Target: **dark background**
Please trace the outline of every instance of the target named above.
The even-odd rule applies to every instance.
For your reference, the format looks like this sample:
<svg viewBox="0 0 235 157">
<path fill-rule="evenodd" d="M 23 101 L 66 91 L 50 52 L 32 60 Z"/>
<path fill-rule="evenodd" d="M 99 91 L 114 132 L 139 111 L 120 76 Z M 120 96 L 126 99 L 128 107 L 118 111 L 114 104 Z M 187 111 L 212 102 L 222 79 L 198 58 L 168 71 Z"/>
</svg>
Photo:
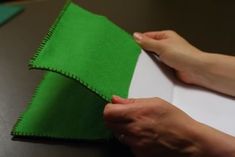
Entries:
<svg viewBox="0 0 235 157">
<path fill-rule="evenodd" d="M 77 156 L 82 157 L 129 156 L 125 149 L 112 142 L 92 143 L 73 141 L 49 140 L 41 139 L 16 139 L 12 140 L 10 133 L 11 129 L 22 111 L 24 110 L 31 98 L 33 92 L 42 77 L 42 72 L 38 71 L 29 71 L 27 66 L 28 60 L 32 57 L 34 53 L 64 4 L 65 0 L 44 0 L 42 1 L 22 2 L 18 3 L 25 6 L 24 12 L 0 28 L 0 157 L 54 157 L 52 156 L 61 157 Z M 108 0 L 76 0 L 81 6 L 93 12 L 107 16 L 114 22 L 130 33 L 137 31 L 143 31 L 171 29 L 176 31 L 187 39 L 193 44 L 202 50 L 230 54 L 235 54 L 235 46 L 234 42 L 235 32 L 235 1 L 231 0 L 197 0 L 193 1 L 183 0 L 118 0 L 114 1 Z"/>
<path fill-rule="evenodd" d="M 135 31 L 143 31 L 156 30 L 173 29 L 188 40 L 197 47 L 207 51 L 235 54 L 234 40 L 235 34 L 235 2 L 231 0 L 196 0 L 192 1 L 184 0 L 146 0 L 142 1 L 130 0 L 120 0 L 116 1 L 104 0 L 99 0 L 99 2 L 94 5 L 95 1 L 89 0 L 76 0 L 77 3 L 86 8 L 93 11 L 107 16 L 114 22 L 131 33 Z"/>
</svg>

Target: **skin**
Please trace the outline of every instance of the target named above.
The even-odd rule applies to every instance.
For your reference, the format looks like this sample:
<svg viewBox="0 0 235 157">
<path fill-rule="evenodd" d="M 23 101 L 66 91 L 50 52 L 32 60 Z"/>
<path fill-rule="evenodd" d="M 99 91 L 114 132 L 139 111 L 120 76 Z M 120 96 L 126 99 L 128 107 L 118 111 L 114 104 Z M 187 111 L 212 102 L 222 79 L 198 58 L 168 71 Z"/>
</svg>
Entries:
<svg viewBox="0 0 235 157">
<path fill-rule="evenodd" d="M 231 56 L 221 55 L 223 54 L 210 53 L 204 52 L 200 50 L 193 46 L 175 32 L 173 31 L 162 31 L 158 32 L 149 32 L 141 34 L 142 33 L 135 33 L 134 37 L 139 44 L 145 49 L 154 52 L 159 55 L 161 61 L 167 65 L 175 70 L 180 80 L 186 83 L 193 84 L 205 87 L 231 96 L 235 96 L 235 62 L 235 57 Z"/>
<path fill-rule="evenodd" d="M 173 105 L 159 98 L 137 99 L 124 99 L 117 96 L 113 96 L 112 103 L 107 104 L 104 110 L 104 118 L 107 126 L 118 136 L 122 134 L 126 136 L 119 140 L 128 145 L 137 157 L 169 156 L 210 157 L 235 157 L 235 138 L 208 126 L 198 122 L 193 119 L 184 112 Z M 134 37 L 139 44 L 145 49 L 156 53 L 160 58 L 162 62 L 175 70 L 179 79 L 185 83 L 199 85 L 231 96 L 235 96 L 235 57 L 228 56 L 203 52 L 193 46 L 173 31 L 161 31 L 159 32 L 135 33 Z"/>
</svg>

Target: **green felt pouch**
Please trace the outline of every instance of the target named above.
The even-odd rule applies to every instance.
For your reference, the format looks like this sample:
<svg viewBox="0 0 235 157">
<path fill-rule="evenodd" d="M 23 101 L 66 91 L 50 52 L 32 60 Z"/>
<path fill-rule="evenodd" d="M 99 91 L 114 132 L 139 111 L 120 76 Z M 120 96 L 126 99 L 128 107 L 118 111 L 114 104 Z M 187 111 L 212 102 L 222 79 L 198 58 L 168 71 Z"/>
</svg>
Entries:
<svg viewBox="0 0 235 157">
<path fill-rule="evenodd" d="M 39 86 L 27 110 L 22 115 L 13 129 L 12 134 L 16 136 L 37 136 L 70 139 L 106 139 L 110 137 L 110 132 L 105 128 L 102 116 L 103 109 L 105 105 L 111 98 L 115 94 L 123 97 L 127 97 L 130 84 L 132 77 L 140 51 L 140 47 L 135 42 L 130 35 L 111 22 L 105 17 L 93 14 L 81 8 L 73 3 L 68 2 L 47 35 L 37 53 L 30 62 L 30 68 L 37 69 L 43 69 L 49 71 Z"/>
</svg>

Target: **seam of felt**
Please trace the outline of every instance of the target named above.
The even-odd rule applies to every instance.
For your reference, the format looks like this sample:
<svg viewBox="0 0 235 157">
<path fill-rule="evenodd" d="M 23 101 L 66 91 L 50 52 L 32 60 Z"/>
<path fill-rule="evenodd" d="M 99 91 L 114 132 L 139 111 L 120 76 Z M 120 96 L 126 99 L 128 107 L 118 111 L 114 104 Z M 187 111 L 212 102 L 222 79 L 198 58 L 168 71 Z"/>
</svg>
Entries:
<svg viewBox="0 0 235 157">
<path fill-rule="evenodd" d="M 43 78 L 44 79 L 42 79 L 40 84 L 35 88 L 34 93 L 32 96 L 31 100 L 29 101 L 27 106 L 23 112 L 22 112 L 13 128 L 11 132 L 11 135 L 24 136 L 28 136 L 26 135 L 30 136 L 33 135 L 31 136 L 35 135 L 37 136 L 38 134 L 31 133 L 27 133 L 21 132 L 16 131 L 18 126 L 21 125 L 21 122 L 23 118 L 27 111 L 28 112 L 30 110 L 33 99 L 36 97 L 37 93 L 37 92 L 41 86 L 42 82 L 45 80 L 46 76 L 45 74 Z"/>
<path fill-rule="evenodd" d="M 38 55 L 43 48 L 46 43 L 49 39 L 53 33 L 53 31 L 56 27 L 57 23 L 58 23 L 71 2 L 71 0 L 68 0 L 60 13 L 60 14 L 56 20 L 56 21 L 53 25 L 49 30 L 47 34 L 44 38 L 41 44 L 38 49 L 36 54 L 34 55 L 30 61 L 29 66 L 30 67 L 35 59 L 36 59 Z M 14 131 L 17 129 L 18 125 L 20 125 L 21 123 L 22 118 L 23 118 L 25 113 L 29 110 L 30 110 L 31 105 L 32 101 L 37 94 L 37 92 L 40 87 L 40 85 L 44 80 L 46 75 L 45 75 L 42 80 L 41 82 L 35 89 L 35 91 L 32 97 L 30 102 L 28 104 L 25 110 L 25 111 L 22 112 L 13 128 L 11 132 L 12 135 L 24 136 L 25 135 L 33 136 L 35 134 L 33 133 L 26 133 Z M 41 136 L 37 134 L 36 136 Z M 48 136 L 48 137 L 50 136 L 46 135 L 44 136 Z"/>
<path fill-rule="evenodd" d="M 102 94 L 101 93 L 100 91 L 95 88 L 94 88 L 91 86 L 89 84 L 78 77 L 70 72 L 66 72 L 62 70 L 60 70 L 53 68 L 49 67 L 45 67 L 33 65 L 32 64 L 30 69 L 43 70 L 47 70 L 49 71 L 58 73 L 63 75 L 64 76 L 71 78 L 69 79 L 73 79 L 77 81 L 78 81 L 87 88 L 94 92 L 100 96 L 105 100 L 109 101 L 110 103 L 111 99 Z"/>
</svg>

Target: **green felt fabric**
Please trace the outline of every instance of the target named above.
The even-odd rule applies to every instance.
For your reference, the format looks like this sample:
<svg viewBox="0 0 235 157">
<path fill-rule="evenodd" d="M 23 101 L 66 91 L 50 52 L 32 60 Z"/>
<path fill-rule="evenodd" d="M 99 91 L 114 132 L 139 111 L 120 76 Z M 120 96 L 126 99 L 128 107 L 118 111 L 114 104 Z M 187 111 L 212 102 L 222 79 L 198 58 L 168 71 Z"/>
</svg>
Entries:
<svg viewBox="0 0 235 157">
<path fill-rule="evenodd" d="M 39 68 L 53 70 L 80 81 L 83 84 L 93 91 L 97 93 L 106 100 L 110 100 L 113 94 L 119 95 L 123 97 L 127 97 L 130 84 L 138 56 L 140 52 L 140 47 L 135 42 L 132 37 L 108 20 L 106 17 L 95 15 L 83 9 L 72 3 L 69 3 L 55 25 L 50 31 L 48 36 L 45 40 L 40 49 L 38 54 L 34 58 L 31 63 L 31 68 Z"/>
<path fill-rule="evenodd" d="M 110 137 L 110 132 L 106 129 L 104 125 L 102 112 L 105 105 L 111 98 L 113 94 L 119 95 L 123 97 L 127 97 L 130 84 L 137 60 L 140 53 L 140 47 L 134 41 L 131 36 L 103 16 L 96 15 L 89 12 L 72 3 L 68 3 L 65 7 L 47 35 L 37 53 L 30 63 L 31 68 L 42 69 L 50 71 L 39 86 L 27 110 L 22 115 L 12 131 L 12 135 L 29 136 L 38 136 L 69 139 L 106 139 Z"/>
<path fill-rule="evenodd" d="M 104 139 L 110 137 L 110 133 L 105 127 L 103 123 L 102 114 L 104 106 L 107 102 L 97 95 L 89 90 L 78 82 L 72 79 L 67 78 L 59 74 L 51 72 L 48 72 L 38 88 L 32 100 L 31 104 L 28 108 L 26 112 L 21 117 L 13 131 L 13 135 L 28 136 L 38 136 L 55 138 L 74 139 Z"/>
<path fill-rule="evenodd" d="M 21 6 L 14 6 L 0 5 L 0 26 L 7 22 L 8 21 L 23 10 L 23 7 Z"/>
</svg>

